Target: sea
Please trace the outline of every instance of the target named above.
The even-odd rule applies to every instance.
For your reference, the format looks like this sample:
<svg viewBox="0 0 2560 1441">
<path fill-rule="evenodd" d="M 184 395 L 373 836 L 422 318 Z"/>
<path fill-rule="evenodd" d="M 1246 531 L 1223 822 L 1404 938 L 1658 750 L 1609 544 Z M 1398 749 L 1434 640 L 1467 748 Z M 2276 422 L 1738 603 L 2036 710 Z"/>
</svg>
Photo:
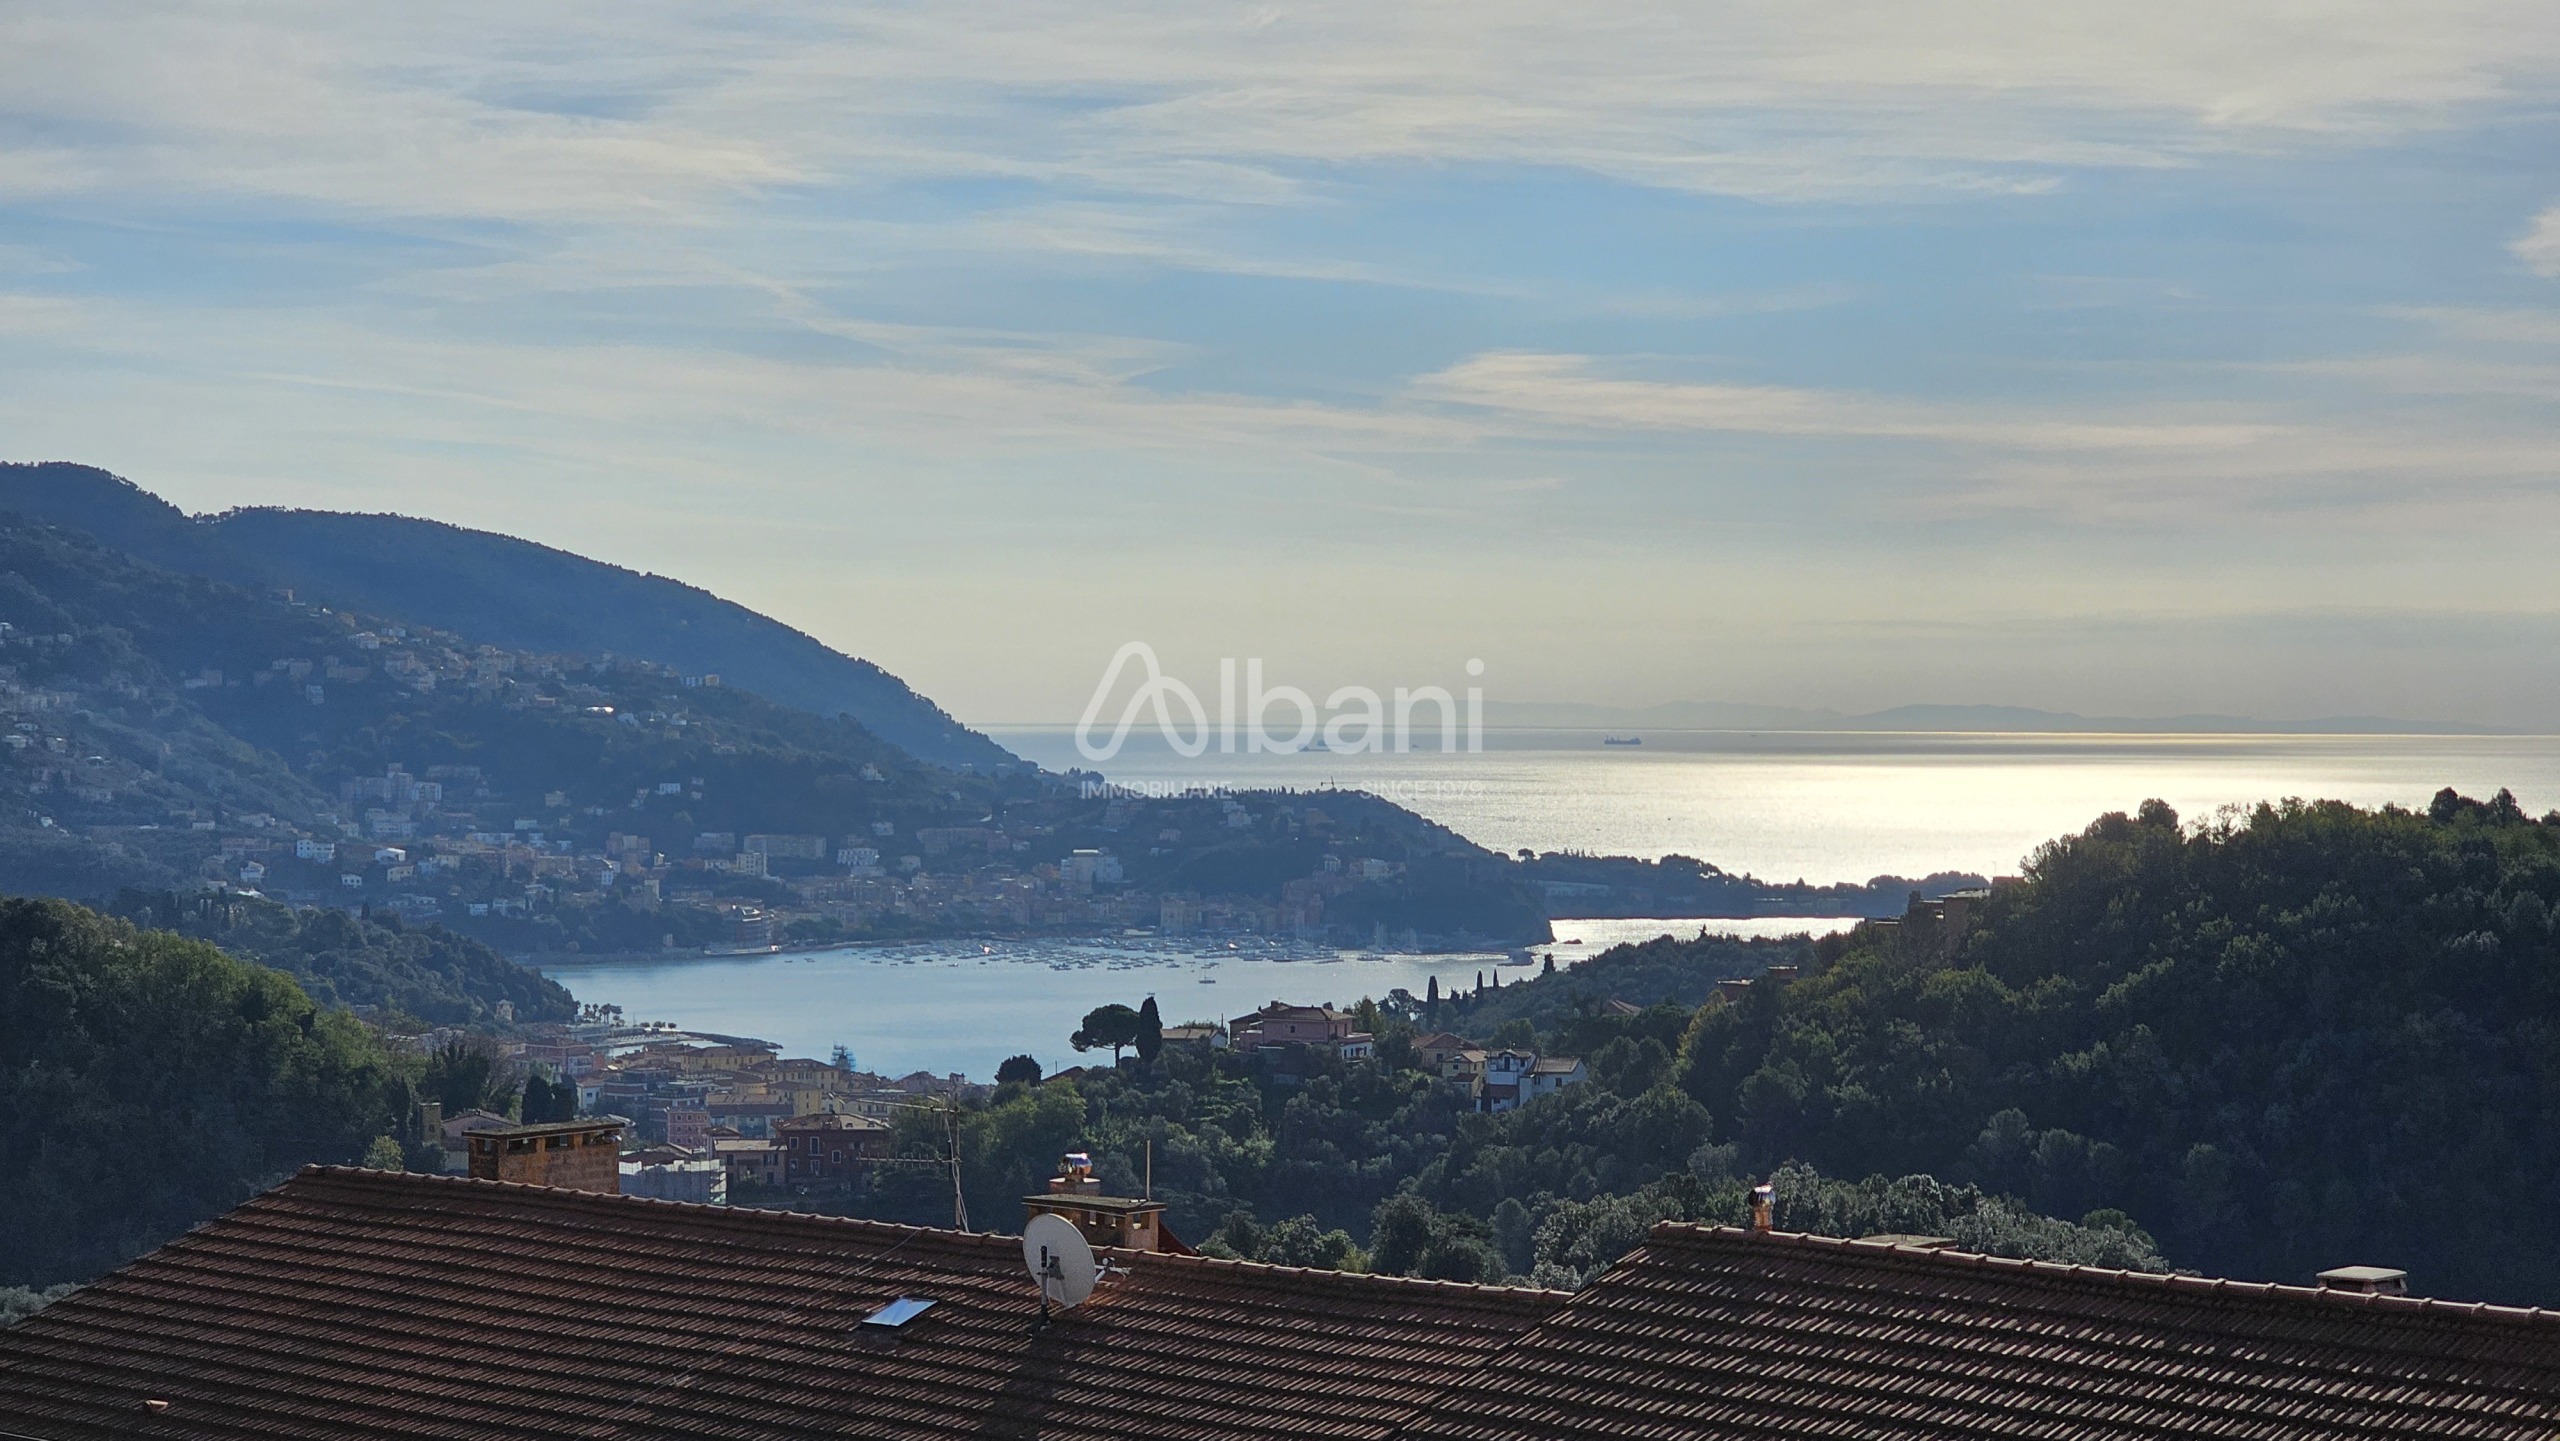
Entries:
<svg viewBox="0 0 2560 1441">
<path fill-rule="evenodd" d="M 1056 770 L 1084 769 L 1143 794 L 1198 788 L 1363 789 L 1387 796 L 1491 849 L 1693 857 L 1768 880 L 1823 883 L 1952 871 L 2012 874 L 2038 843 L 2157 797 L 2191 820 L 2286 796 L 2420 807 L 2445 785 L 2482 798 L 2506 787 L 2535 815 L 2560 806 L 2560 737 L 1646 732 L 1640 745 L 1605 745 L 1600 731 L 1487 731 L 1481 753 L 1217 755 L 1186 758 L 1141 731 L 1110 761 L 1087 761 L 1065 727 L 991 730 L 1014 752 Z M 795 1054 L 823 1055 L 840 1043 L 868 1070 L 989 1076 L 1003 1057 L 1028 1052 L 1050 1070 L 1081 1061 L 1064 1040 L 1088 1008 L 1155 995 L 1167 1021 L 1231 1017 L 1273 1000 L 1344 1005 L 1402 986 L 1419 995 L 1435 976 L 1444 989 L 1534 973 L 1504 954 L 1404 955 L 1253 941 L 1180 941 L 1137 936 L 1081 941 L 938 941 L 759 956 L 556 962 L 544 968 L 585 1001 L 620 1004 L 629 1018 L 773 1040 Z M 1534 949 L 1566 967 L 1620 942 L 1659 935 L 1824 933 L 1846 921 L 1759 916 L 1745 921 L 1560 920 L 1555 944 Z"/>
</svg>

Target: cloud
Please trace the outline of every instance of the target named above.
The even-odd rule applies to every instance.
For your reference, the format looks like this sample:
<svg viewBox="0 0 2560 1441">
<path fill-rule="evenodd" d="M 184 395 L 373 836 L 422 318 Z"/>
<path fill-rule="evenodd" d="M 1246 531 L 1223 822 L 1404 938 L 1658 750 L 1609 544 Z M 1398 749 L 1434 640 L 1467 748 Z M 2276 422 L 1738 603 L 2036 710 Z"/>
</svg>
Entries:
<svg viewBox="0 0 2560 1441">
<path fill-rule="evenodd" d="M 0 337 L 58 335 L 72 331 L 84 319 L 80 303 L 61 297 L 0 293 Z"/>
<path fill-rule="evenodd" d="M 2537 274 L 2548 277 L 2560 277 L 2560 206 L 2553 206 L 2536 217 L 2529 232 L 2512 243 L 2510 249 Z"/>
<path fill-rule="evenodd" d="M 2215 449 L 2259 442 L 2277 436 L 2281 427 L 2194 415 L 2146 417 L 2131 414 L 2072 417 L 1961 404 L 1939 405 L 1826 390 L 1649 379 L 1610 373 L 1605 363 L 1591 356 L 1499 352 L 1476 357 L 1416 381 L 1415 392 L 1425 398 L 1578 428 L 1668 432 L 1724 432 L 1778 436 L 1914 440 L 2037 451 Z"/>
<path fill-rule="evenodd" d="M 2419 307 L 2392 307 L 2383 313 L 2425 325 L 2440 335 L 2453 340 L 2525 347 L 2560 346 L 2560 309 L 2543 308 Z"/>
<path fill-rule="evenodd" d="M 1338 0 L 1280 10 L 1140 0 L 998 0 L 965 9 L 834 3 L 758 7 L 633 3 L 601 26 L 590 15 L 481 1 L 413 10 L 306 4 L 168 7 L 103 1 L 0 16 L 0 188 L 13 195 L 137 190 L 277 196 L 369 213 L 554 221 L 622 217 L 705 223 L 749 195 L 814 188 L 861 192 L 926 178 L 1024 182 L 1086 195 L 1244 206 L 1305 203 L 1334 168 L 1389 163 L 1522 165 L 1577 170 L 1649 186 L 1776 198 L 2040 191 L 2077 167 L 2184 165 L 2203 155 L 2406 133 L 2529 94 L 2560 68 L 2560 19 L 2530 0 L 2290 11 L 2189 0 L 2145 7 L 2050 7 L 2000 0 L 1922 6 L 1882 0 L 1813 7 L 1662 3 L 1615 6 L 1603 17 L 1523 0 L 1389 6 Z"/>
</svg>

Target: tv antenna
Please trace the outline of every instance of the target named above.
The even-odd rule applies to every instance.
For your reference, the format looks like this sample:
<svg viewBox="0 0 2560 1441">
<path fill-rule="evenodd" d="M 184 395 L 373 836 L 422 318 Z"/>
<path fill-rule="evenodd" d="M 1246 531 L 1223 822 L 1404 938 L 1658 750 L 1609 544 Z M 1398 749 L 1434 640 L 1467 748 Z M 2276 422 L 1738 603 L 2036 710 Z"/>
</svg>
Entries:
<svg viewBox="0 0 2560 1441">
<path fill-rule="evenodd" d="M 1098 1278 L 1095 1258 L 1089 1243 L 1073 1223 L 1056 1214 L 1043 1214 L 1032 1218 L 1026 1226 L 1022 1243 L 1025 1263 L 1039 1289 L 1042 1312 L 1034 1330 L 1048 1321 L 1053 1301 L 1062 1310 L 1075 1308 L 1090 1296 Z"/>
</svg>

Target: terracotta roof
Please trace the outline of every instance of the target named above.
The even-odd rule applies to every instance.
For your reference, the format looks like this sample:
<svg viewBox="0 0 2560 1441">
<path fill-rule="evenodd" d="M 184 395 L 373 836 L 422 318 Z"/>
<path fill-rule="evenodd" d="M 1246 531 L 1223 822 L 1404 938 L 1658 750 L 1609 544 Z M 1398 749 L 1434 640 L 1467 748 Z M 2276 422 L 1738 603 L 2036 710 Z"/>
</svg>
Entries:
<svg viewBox="0 0 2560 1441">
<path fill-rule="evenodd" d="M 1599 1438 L 2049 1438 L 2073 1441 L 2194 1438 L 2306 1441 L 2310 1438 L 2549 1438 L 2560 1434 L 2560 1313 L 2037 1263 L 1886 1244 L 1664 1224 L 1639 1251 L 1445 1395 L 1406 1435 L 1459 1441 L 1595 1441 Z"/>
<path fill-rule="evenodd" d="M 1577 1297 L 1120 1251 L 1094 1300 L 1041 1329 L 1014 1239 L 822 1217 L 699 1206 L 463 1179 L 315 1168 L 0 1334 L 0 1434 L 69 1441 L 115 1438 L 674 1441 L 834 1437 L 1409 1441 L 1848 1438 L 1870 1441 L 2443 1438 L 2504 1441 L 2560 1436 L 2560 1313 L 2014 1261 L 1905 1246 L 1673 1225 Z M 938 1303 L 894 1332 L 861 1320 L 901 1296 Z"/>
<path fill-rule="evenodd" d="M 1014 1238 L 398 1173 L 315 1167 L 0 1335 L 0 1429 L 60 1441 L 153 1436 L 268 1441 L 348 1437 L 667 1441 L 721 1438 L 1159 1437 L 1206 1441 L 1389 1437 L 1451 1378 L 1563 1304 L 1561 1295 L 1123 1252 L 1092 1301 L 1035 1332 L 1037 1304 Z M 940 1303 L 897 1333 L 863 1333 L 861 1319 L 902 1295 Z"/>
</svg>

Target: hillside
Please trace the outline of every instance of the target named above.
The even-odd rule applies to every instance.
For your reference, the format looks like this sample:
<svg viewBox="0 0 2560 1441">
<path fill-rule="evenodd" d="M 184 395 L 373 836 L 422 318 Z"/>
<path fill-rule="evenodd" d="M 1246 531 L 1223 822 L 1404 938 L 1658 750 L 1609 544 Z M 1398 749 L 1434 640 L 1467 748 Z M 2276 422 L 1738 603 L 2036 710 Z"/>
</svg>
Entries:
<svg viewBox="0 0 2560 1441">
<path fill-rule="evenodd" d="M 511 537 L 407 517 L 260 508 L 194 518 L 127 481 L 91 466 L 0 463 L 0 507 L 83 533 L 169 570 L 219 579 L 255 590 L 285 587 L 307 602 L 455 632 L 479 642 L 521 651 L 638 657 L 689 674 L 712 673 L 774 701 L 824 715 L 851 715 L 874 734 L 935 765 L 990 770 L 1020 762 L 875 665 L 840 653 L 799 631 L 679 581 L 624 569 Z"/>
<path fill-rule="evenodd" d="M 1120 929 L 1135 925 L 1316 935 L 1357 943 L 1517 943 L 1547 938 L 1544 917 L 1516 867 L 1401 809 L 1364 795 L 1131 798 L 1098 797 L 1039 772 L 956 773 L 923 764 L 846 716 L 825 717 L 643 660 L 523 652 L 165 570 L 70 531 L 0 515 L 0 890 L 101 899 L 124 891 L 253 890 L 286 903 L 444 923 L 507 951 L 656 952 L 998 929 Z"/>
<path fill-rule="evenodd" d="M 286 972 L 319 1004 L 351 1008 L 404 1034 L 419 1026 L 490 1026 L 504 1003 L 517 1023 L 566 1022 L 577 1018 L 576 1001 L 563 986 L 505 958 L 487 945 L 439 926 L 410 927 L 394 911 L 370 918 L 335 910 L 296 909 L 256 895 L 127 891 L 116 896 L 107 911 L 133 923 L 209 941 L 234 955 Z"/>
<path fill-rule="evenodd" d="M 2179 1262 L 2221 1274 L 2294 1282 L 2350 1262 L 2405 1267 L 2419 1291 L 2546 1304 L 2560 1297 L 2560 1135 L 2560 960 L 2551 919 L 2560 895 L 2560 817 L 2528 820 L 2504 794 L 2486 804 L 2443 793 L 2427 814 L 2292 802 L 2191 829 L 2158 802 L 2042 848 L 2021 884 L 2002 888 L 1968 924 L 1951 928 L 1924 913 L 1816 943 L 1816 962 L 1793 987 L 1754 986 L 1741 1002 L 1703 1011 L 1680 1045 L 1679 1084 L 1716 1117 L 1716 1138 L 1755 1170 L 1793 1159 L 1849 1175 L 1924 1172 L 2021 1198 L 2038 1210 L 2069 1217 L 2097 1207 L 2129 1211 Z"/>
<path fill-rule="evenodd" d="M 356 1162 L 404 1109 L 405 1086 L 394 1064 L 364 1028 L 346 1014 L 319 1007 L 285 975 L 233 959 L 203 942 L 135 928 L 58 901 L 0 900 L 0 1288 L 83 1280 L 162 1243 L 306 1162 Z"/>
</svg>

